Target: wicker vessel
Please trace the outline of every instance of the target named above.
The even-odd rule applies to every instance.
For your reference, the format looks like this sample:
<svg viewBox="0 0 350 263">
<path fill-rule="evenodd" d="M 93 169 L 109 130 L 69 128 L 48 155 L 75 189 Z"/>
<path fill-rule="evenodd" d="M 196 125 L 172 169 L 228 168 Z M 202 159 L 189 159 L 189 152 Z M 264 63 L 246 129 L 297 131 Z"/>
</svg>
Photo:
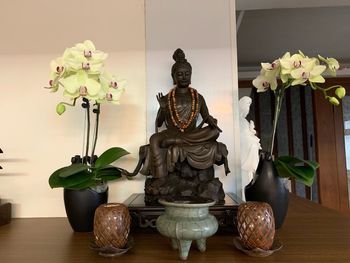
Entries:
<svg viewBox="0 0 350 263">
<path fill-rule="evenodd" d="M 275 232 L 275 223 L 271 206 L 269 204 L 262 202 L 247 202 L 239 206 L 238 211 L 237 217 L 238 231 L 241 238 L 242 244 L 248 249 L 252 249 L 259 248 L 265 250 L 269 250 L 273 244 Z"/>
<path fill-rule="evenodd" d="M 125 205 L 117 203 L 110 203 L 99 206 L 96 210 L 94 220 L 94 228 L 95 244 L 99 247 L 104 247 L 111 246 L 115 248 L 124 248 L 127 243 L 130 230 L 130 224 L 131 220 L 128 209 Z"/>
</svg>

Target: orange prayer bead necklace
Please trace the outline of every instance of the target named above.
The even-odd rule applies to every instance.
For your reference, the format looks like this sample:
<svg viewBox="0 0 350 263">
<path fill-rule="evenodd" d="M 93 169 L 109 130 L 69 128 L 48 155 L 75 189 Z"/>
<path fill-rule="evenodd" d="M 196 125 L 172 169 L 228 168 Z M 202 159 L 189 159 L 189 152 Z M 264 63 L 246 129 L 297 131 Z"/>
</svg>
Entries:
<svg viewBox="0 0 350 263">
<path fill-rule="evenodd" d="M 179 115 L 177 108 L 176 99 L 175 94 L 176 88 L 173 88 L 168 94 L 168 106 L 172 122 L 173 122 L 174 126 L 178 128 L 181 132 L 184 132 L 188 127 L 197 115 L 199 111 L 199 97 L 198 92 L 194 89 L 189 87 L 191 94 L 191 113 L 188 119 L 186 120 L 182 120 Z"/>
</svg>

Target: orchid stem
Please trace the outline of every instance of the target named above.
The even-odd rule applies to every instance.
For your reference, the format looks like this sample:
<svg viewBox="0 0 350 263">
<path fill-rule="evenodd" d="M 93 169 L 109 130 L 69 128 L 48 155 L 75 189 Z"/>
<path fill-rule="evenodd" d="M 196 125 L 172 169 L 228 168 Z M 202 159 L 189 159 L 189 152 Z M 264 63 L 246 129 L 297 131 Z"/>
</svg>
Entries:
<svg viewBox="0 0 350 263">
<path fill-rule="evenodd" d="M 60 104 L 62 104 L 70 106 L 75 106 L 76 102 L 76 97 L 73 101 L 73 103 L 69 104 L 71 103 L 64 102 L 60 102 Z"/>
<path fill-rule="evenodd" d="M 279 90 L 274 91 L 275 101 L 275 106 L 273 123 L 273 127 L 270 146 L 269 152 L 272 154 L 273 152 L 277 126 L 278 120 L 279 117 L 282 104 L 285 90 L 288 86 L 287 87 L 283 87 Z"/>
<path fill-rule="evenodd" d="M 97 104 L 97 109 L 93 109 L 95 110 L 93 111 L 96 115 L 95 129 L 94 133 L 93 144 L 93 150 L 92 148 L 91 158 L 93 158 L 95 151 L 98 135 L 99 121 L 100 109 L 100 105 L 99 103 L 95 103 Z"/>
<path fill-rule="evenodd" d="M 87 123 L 86 141 L 85 161 L 87 164 L 88 162 L 89 145 L 90 141 L 90 125 L 91 127 L 90 118 L 90 104 L 88 100 L 87 99 L 83 99 L 84 103 L 85 103 Z"/>
</svg>

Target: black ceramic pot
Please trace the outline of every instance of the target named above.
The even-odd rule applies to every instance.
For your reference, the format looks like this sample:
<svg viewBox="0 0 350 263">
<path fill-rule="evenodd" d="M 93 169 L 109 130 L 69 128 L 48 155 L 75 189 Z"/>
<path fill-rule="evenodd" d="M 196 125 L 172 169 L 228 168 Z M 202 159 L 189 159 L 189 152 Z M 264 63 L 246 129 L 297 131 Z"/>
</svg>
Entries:
<svg viewBox="0 0 350 263">
<path fill-rule="evenodd" d="M 245 197 L 247 201 L 257 201 L 269 203 L 272 208 L 274 215 L 275 221 L 275 225 L 276 229 L 281 227 L 284 221 L 288 209 L 289 195 L 289 191 L 285 186 L 281 178 L 278 177 L 278 174 L 270 153 L 263 152 L 260 156 L 260 158 L 256 173 L 253 179 L 245 188 Z"/>
<path fill-rule="evenodd" d="M 108 197 L 108 188 L 105 192 L 99 193 L 89 188 L 85 189 L 79 190 L 64 189 L 64 200 L 66 212 L 69 222 L 72 228 L 76 232 L 89 232 L 93 231 L 93 225 L 95 210 L 99 205 L 107 203 Z"/>
</svg>

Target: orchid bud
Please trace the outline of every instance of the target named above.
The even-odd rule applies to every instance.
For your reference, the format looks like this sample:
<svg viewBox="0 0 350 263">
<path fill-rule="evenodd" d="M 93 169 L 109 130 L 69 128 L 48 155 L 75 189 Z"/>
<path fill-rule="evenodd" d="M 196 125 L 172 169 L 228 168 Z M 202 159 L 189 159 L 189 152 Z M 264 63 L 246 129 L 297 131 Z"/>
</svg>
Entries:
<svg viewBox="0 0 350 263">
<path fill-rule="evenodd" d="M 57 114 L 61 115 L 65 112 L 66 108 L 64 104 L 63 103 L 59 103 L 56 107 L 56 110 Z"/>
<path fill-rule="evenodd" d="M 340 105 L 339 104 L 339 100 L 337 98 L 333 97 L 329 97 L 328 99 L 330 103 L 336 106 Z"/>
<path fill-rule="evenodd" d="M 338 87 L 335 91 L 336 96 L 340 99 L 341 99 L 346 95 L 346 91 L 344 87 Z"/>
</svg>

